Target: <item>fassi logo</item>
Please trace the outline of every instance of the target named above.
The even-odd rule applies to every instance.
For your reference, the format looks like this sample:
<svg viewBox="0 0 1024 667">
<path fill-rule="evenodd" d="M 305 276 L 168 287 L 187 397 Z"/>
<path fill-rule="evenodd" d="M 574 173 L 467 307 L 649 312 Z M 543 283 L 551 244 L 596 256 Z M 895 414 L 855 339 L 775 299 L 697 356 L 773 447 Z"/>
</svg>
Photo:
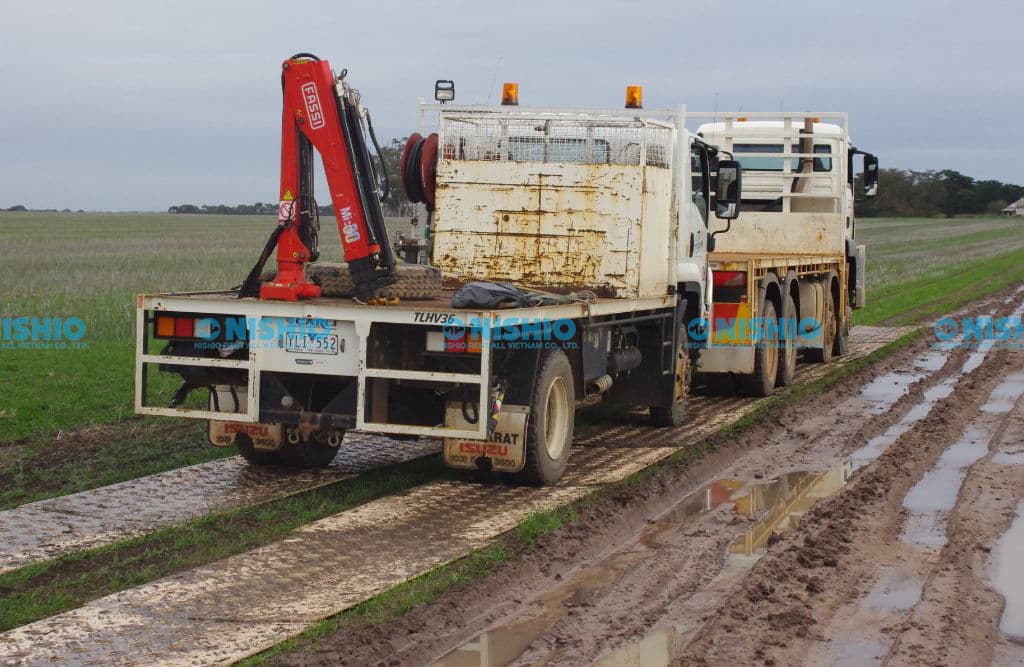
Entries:
<svg viewBox="0 0 1024 667">
<path fill-rule="evenodd" d="M 301 88 L 306 108 L 309 124 L 311 129 L 316 130 L 321 128 L 325 125 L 325 120 L 315 84 L 311 82 L 306 82 Z"/>
</svg>

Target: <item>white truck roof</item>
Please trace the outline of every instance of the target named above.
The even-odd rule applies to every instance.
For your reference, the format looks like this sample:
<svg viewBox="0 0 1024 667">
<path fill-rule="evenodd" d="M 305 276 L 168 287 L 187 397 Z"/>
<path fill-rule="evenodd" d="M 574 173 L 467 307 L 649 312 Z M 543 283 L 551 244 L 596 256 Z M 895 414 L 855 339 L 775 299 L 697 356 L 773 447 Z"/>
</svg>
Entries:
<svg viewBox="0 0 1024 667">
<path fill-rule="evenodd" d="M 780 136 L 785 128 L 785 121 L 763 120 L 750 120 L 746 121 L 734 121 L 728 131 L 731 136 L 762 136 L 769 138 Z M 702 123 L 697 130 L 697 134 L 703 137 L 711 143 L 714 143 L 714 138 L 723 136 L 727 131 L 727 123 L 723 122 Z M 815 122 L 812 126 L 812 134 L 819 136 L 825 136 L 844 137 L 844 131 L 841 126 L 831 123 Z M 793 123 L 791 126 L 794 133 L 798 133 L 803 128 L 802 124 Z"/>
</svg>

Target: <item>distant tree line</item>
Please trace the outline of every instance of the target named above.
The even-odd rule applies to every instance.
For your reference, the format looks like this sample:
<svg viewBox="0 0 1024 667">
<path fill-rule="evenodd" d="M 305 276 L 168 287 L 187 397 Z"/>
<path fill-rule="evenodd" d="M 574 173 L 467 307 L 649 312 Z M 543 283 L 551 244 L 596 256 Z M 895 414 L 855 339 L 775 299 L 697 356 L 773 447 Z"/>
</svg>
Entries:
<svg viewBox="0 0 1024 667">
<path fill-rule="evenodd" d="M 1004 183 L 996 180 L 976 180 L 955 170 L 923 171 L 896 169 L 881 169 L 879 176 L 879 192 L 878 197 L 858 204 L 858 215 L 895 217 L 906 216 L 922 217 L 973 214 L 999 214 L 1005 207 L 1024 196 L 1024 186 Z"/>
<path fill-rule="evenodd" d="M 402 139 L 392 139 L 390 143 L 381 147 L 381 155 L 384 165 L 384 170 L 377 174 L 381 193 L 386 195 L 382 201 L 382 207 L 386 216 L 400 216 L 413 215 L 413 206 L 405 198 L 402 192 L 399 171 L 401 153 L 406 140 Z M 223 204 L 207 205 L 181 204 L 170 206 L 168 212 L 174 214 L 260 215 L 277 214 L 278 204 L 257 202 L 253 204 L 227 205 Z M 318 205 L 320 216 L 333 216 L 333 211 L 330 203 Z M 384 178 L 384 171 L 387 175 L 386 188 Z M 325 194 L 322 199 L 330 199 Z M 379 164 L 375 159 L 374 166 Z"/>
<path fill-rule="evenodd" d="M 387 144 L 381 146 L 381 156 L 385 169 L 377 174 L 381 193 L 386 195 L 381 203 L 385 216 L 404 216 L 413 214 L 413 206 L 401 192 L 401 177 L 397 171 L 401 157 L 401 150 L 406 144 L 406 139 L 393 139 Z M 177 204 L 167 209 L 167 213 L 180 213 L 222 215 L 269 215 L 278 213 L 278 203 L 266 204 L 257 201 L 255 204 L 241 204 L 234 206 L 223 204 Z M 327 216 L 334 215 L 331 203 L 319 205 L 319 214 Z M 387 172 L 387 185 L 385 188 L 384 173 Z M 374 166 L 379 164 L 375 159 Z"/>
<path fill-rule="evenodd" d="M 257 202 L 252 204 L 227 205 L 223 204 L 207 205 L 182 204 L 169 206 L 168 213 L 175 214 L 206 214 L 229 215 L 259 215 L 277 213 L 277 205 L 267 204 Z"/>
<path fill-rule="evenodd" d="M 60 209 L 53 208 L 41 209 L 30 209 L 23 205 L 14 205 L 3 209 L 0 209 L 0 211 L 13 212 L 37 212 L 54 213 L 58 212 L 67 213 L 75 212 L 80 213 L 86 212 L 82 209 L 74 211 L 68 208 Z"/>
</svg>

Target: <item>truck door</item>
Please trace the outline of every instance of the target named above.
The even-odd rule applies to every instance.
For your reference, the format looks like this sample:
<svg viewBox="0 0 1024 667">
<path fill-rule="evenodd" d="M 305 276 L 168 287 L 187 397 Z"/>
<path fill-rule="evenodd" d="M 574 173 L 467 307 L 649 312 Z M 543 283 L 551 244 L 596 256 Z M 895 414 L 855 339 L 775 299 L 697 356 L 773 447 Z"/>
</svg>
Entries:
<svg viewBox="0 0 1024 667">
<path fill-rule="evenodd" d="M 695 144 L 691 149 L 690 157 L 691 161 L 691 182 L 692 200 L 706 230 L 708 224 L 710 204 L 710 189 L 709 156 L 705 147 Z"/>
</svg>

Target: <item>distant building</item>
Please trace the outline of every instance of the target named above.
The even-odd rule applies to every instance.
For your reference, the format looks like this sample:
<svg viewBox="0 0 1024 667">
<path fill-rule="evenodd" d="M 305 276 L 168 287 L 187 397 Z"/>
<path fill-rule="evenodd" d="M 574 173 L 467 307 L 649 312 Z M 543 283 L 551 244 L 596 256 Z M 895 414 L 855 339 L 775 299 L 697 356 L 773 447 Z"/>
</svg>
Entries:
<svg viewBox="0 0 1024 667">
<path fill-rule="evenodd" d="M 1002 209 L 1002 214 L 1006 216 L 1024 216 L 1024 198 L 1022 198 Z"/>
</svg>

